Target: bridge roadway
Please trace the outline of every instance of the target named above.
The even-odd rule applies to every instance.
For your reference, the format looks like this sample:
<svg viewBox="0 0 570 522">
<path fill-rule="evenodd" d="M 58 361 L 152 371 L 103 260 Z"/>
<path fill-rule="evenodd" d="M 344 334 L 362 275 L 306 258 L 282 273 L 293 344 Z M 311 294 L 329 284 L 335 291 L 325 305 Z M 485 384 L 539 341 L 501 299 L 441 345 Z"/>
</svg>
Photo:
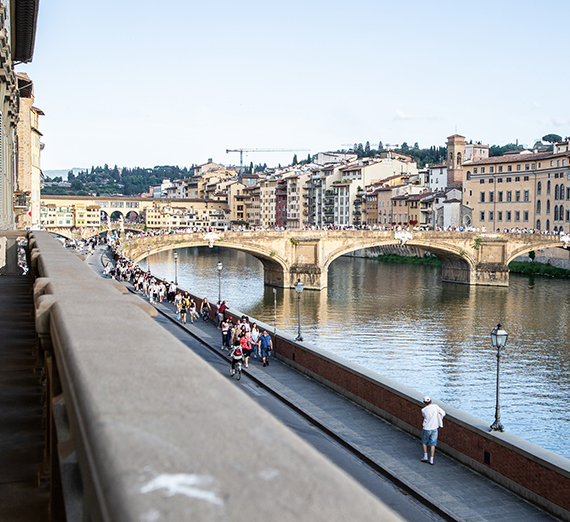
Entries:
<svg viewBox="0 0 570 522">
<path fill-rule="evenodd" d="M 406 520 L 417 522 L 424 520 L 534 522 L 559 520 L 449 457 L 437 452 L 435 466 L 420 463 L 422 451 L 418 440 L 338 394 L 299 373 L 276 359 L 265 369 L 258 359 L 250 358 L 250 368 L 244 371 L 246 377 L 234 385 L 260 404 L 373 493 Z M 213 322 L 196 321 L 192 324 L 180 325 L 176 320 L 173 305 L 166 302 L 154 305 L 161 314 L 155 320 L 228 379 L 229 360 L 226 352 L 220 349 L 221 335 Z M 103 265 L 95 253 L 88 262 L 101 274 Z M 276 404 L 271 396 L 277 397 L 299 416 Z M 245 443 L 244 451 L 253 456 L 257 449 Z M 387 477 L 394 485 L 389 487 L 381 477 Z M 267 441 L 270 446 L 279 444 L 279 441 Z M 240 311 L 232 310 L 232 315 L 241 316 Z M 418 408 L 418 425 L 421 425 L 421 414 Z M 132 292 L 132 285 L 124 283 Z"/>
<path fill-rule="evenodd" d="M 566 236 L 520 233 L 489 233 L 467 232 L 352 230 L 289 230 L 285 231 L 259 231 L 164 234 L 153 236 L 135 237 L 130 241 L 124 241 L 122 247 L 123 253 L 135 262 L 155 253 L 193 246 L 215 246 L 243 251 L 257 257 L 264 266 L 264 280 L 266 285 L 292 288 L 299 278 L 307 289 L 321 290 L 327 286 L 328 268 L 333 261 L 341 256 L 357 250 L 381 246 L 403 245 L 417 248 L 435 255 L 442 260 L 442 281 L 474 285 L 508 286 L 509 275 L 508 264 L 518 256 L 541 249 L 568 246 L 570 236 Z"/>
</svg>

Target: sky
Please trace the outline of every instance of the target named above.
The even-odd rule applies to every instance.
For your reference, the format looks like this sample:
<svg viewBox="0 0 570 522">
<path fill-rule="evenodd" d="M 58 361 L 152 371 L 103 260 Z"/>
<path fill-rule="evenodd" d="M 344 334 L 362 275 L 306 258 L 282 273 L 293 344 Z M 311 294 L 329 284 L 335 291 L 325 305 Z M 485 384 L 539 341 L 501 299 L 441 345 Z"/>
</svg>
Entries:
<svg viewBox="0 0 570 522">
<path fill-rule="evenodd" d="M 464 2 L 453 1 L 315 0 L 260 1 L 126 0 L 43 0 L 40 7 L 33 62 L 16 66 L 34 81 L 35 105 L 44 111 L 39 123 L 45 145 L 41 160 L 42 171 L 106 164 L 124 167 L 166 165 L 191 166 L 212 160 L 224 164 L 239 164 L 239 153 L 226 153 L 226 149 L 295 149 L 289 152 L 244 152 L 244 163 L 290 164 L 296 150 L 299 160 L 321 151 L 343 149 L 355 143 L 418 144 L 422 147 L 444 146 L 447 137 L 457 132 L 470 140 L 499 145 L 518 141 L 529 146 L 548 133 L 570 136 L 570 105 L 567 98 L 570 70 L 567 65 L 567 23 L 570 13 L 569 0 L 554 0 L 544 4 L 523 0 Z"/>
</svg>

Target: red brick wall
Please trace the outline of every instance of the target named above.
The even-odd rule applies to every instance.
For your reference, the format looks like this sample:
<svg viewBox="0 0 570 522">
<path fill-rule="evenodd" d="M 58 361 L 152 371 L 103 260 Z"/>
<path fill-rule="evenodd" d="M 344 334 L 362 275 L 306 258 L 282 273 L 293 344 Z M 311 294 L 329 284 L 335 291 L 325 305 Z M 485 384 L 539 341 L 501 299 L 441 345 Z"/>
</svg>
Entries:
<svg viewBox="0 0 570 522">
<path fill-rule="evenodd" d="M 564 474 L 534 461 L 528 456 L 489 438 L 477 427 L 466 427 L 447 416 L 445 423 L 445 428 L 440 431 L 439 440 L 444 444 L 479 463 L 486 468 L 507 478 L 550 502 L 570 512 L 570 479 Z M 278 337 L 276 343 L 276 352 L 285 362 L 289 361 L 304 368 L 411 426 L 421 429 L 421 416 L 418 403 L 411 398 L 406 397 L 350 369 L 290 342 Z M 485 451 L 490 455 L 489 465 L 485 463 Z"/>
</svg>

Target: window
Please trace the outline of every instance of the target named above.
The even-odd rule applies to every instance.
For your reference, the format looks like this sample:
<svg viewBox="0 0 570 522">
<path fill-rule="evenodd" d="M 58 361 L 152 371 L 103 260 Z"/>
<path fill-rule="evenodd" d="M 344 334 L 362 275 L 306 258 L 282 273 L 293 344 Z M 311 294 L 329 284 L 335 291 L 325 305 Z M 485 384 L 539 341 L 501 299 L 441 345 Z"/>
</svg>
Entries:
<svg viewBox="0 0 570 522">
<path fill-rule="evenodd" d="M 529 176 L 524 176 L 523 180 L 524 182 L 528 182 L 529 180 Z"/>
<path fill-rule="evenodd" d="M 520 211 L 515 211 L 515 221 L 520 221 Z"/>
<path fill-rule="evenodd" d="M 520 182 L 520 176 L 516 176 L 515 178 L 515 182 L 518 182 L 516 183 Z"/>
<path fill-rule="evenodd" d="M 485 167 L 481 167 L 481 172 L 482 174 L 485 173 Z"/>
<path fill-rule="evenodd" d="M 502 211 L 498 211 L 497 214 L 497 221 L 502 221 L 503 219 L 503 213 Z"/>
<path fill-rule="evenodd" d="M 503 182 L 503 178 L 497 178 L 497 183 L 501 183 Z"/>
<path fill-rule="evenodd" d="M 493 182 L 493 178 L 489 178 L 488 181 L 488 183 L 492 184 Z"/>
<path fill-rule="evenodd" d="M 529 197 L 529 190 L 525 190 L 524 193 L 524 201 L 527 202 L 530 200 Z"/>
<path fill-rule="evenodd" d="M 512 171 L 512 166 L 510 165 L 507 166 L 507 171 L 510 172 Z"/>
<path fill-rule="evenodd" d="M 507 177 L 506 180 L 507 183 L 511 183 L 512 182 L 512 178 L 511 177 Z"/>
<path fill-rule="evenodd" d="M 548 181 L 547 182 L 547 186 L 546 195 L 550 195 L 551 193 L 551 184 L 550 180 Z"/>
<path fill-rule="evenodd" d="M 493 221 L 494 215 L 493 216 L 493 211 L 489 211 L 489 221 Z"/>
<path fill-rule="evenodd" d="M 546 205 L 546 214 L 550 214 L 550 200 L 547 200 Z"/>
<path fill-rule="evenodd" d="M 541 181 L 538 181 L 537 186 L 537 195 L 541 196 L 542 185 Z"/>
<path fill-rule="evenodd" d="M 494 173 L 494 167 L 492 166 L 491 165 L 489 169 L 490 173 Z"/>
<path fill-rule="evenodd" d="M 563 184 L 561 184 L 560 187 L 560 192 L 559 196 L 561 200 L 564 200 L 565 198 L 565 188 Z"/>
<path fill-rule="evenodd" d="M 486 180 L 482 179 L 480 180 L 480 184 L 484 184 L 484 181 Z"/>
<path fill-rule="evenodd" d="M 523 221 L 528 222 L 529 220 L 529 213 L 528 211 L 524 211 L 523 214 Z"/>
<path fill-rule="evenodd" d="M 503 192 L 501 191 L 499 191 L 497 195 L 498 195 L 498 202 L 502 202 L 503 200 Z"/>
<path fill-rule="evenodd" d="M 515 191 L 515 201 L 518 202 L 520 201 L 520 191 Z"/>
<path fill-rule="evenodd" d="M 470 180 L 471 178 L 471 172 L 469 171 L 467 171 L 467 175 L 466 176 L 467 180 Z M 436 182 L 437 184 L 437 179 Z"/>
<path fill-rule="evenodd" d="M 555 186 L 554 197 L 554 199 L 557 200 L 559 199 L 559 186 L 557 183 Z"/>
<path fill-rule="evenodd" d="M 532 163 L 531 165 L 531 169 L 534 170 L 536 169 L 536 163 Z"/>
<path fill-rule="evenodd" d="M 530 166 L 529 164 L 525 164 L 525 170 L 529 170 Z"/>
<path fill-rule="evenodd" d="M 484 203 L 485 201 L 485 192 L 480 192 L 480 203 Z"/>
<path fill-rule="evenodd" d="M 480 211 L 480 221 L 485 221 L 485 213 L 484 211 Z"/>
<path fill-rule="evenodd" d="M 499 173 L 503 172 L 503 166 L 498 166 L 498 171 Z"/>
<path fill-rule="evenodd" d="M 474 174 L 477 174 L 478 170 L 477 168 L 474 168 L 473 171 Z"/>
<path fill-rule="evenodd" d="M 512 213 L 511 211 L 506 211 L 506 221 L 511 221 L 511 217 Z"/>
<path fill-rule="evenodd" d="M 521 170 L 521 165 L 520 164 L 516 166 L 516 170 L 519 171 Z"/>
<path fill-rule="evenodd" d="M 511 202 L 512 200 L 512 191 L 507 191 L 506 196 L 506 200 L 507 202 Z"/>
<path fill-rule="evenodd" d="M 492 192 L 489 192 L 489 202 L 493 202 L 494 200 L 494 192 L 490 191 Z"/>
<path fill-rule="evenodd" d="M 536 205 L 536 214 L 539 215 L 541 214 L 541 200 L 537 200 Z"/>
</svg>

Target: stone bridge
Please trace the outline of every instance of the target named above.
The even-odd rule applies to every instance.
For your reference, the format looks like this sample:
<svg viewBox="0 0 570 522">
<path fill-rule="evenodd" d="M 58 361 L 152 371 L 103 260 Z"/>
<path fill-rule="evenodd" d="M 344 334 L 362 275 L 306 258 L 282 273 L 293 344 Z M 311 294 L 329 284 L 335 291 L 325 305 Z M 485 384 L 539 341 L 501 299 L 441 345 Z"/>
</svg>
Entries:
<svg viewBox="0 0 570 522">
<path fill-rule="evenodd" d="M 442 262 L 442 281 L 476 285 L 508 286 L 509 276 L 508 264 L 516 257 L 534 250 L 556 247 L 567 247 L 570 236 L 532 234 L 417 231 L 381 231 L 361 230 L 319 231 L 258 231 L 175 234 L 137 238 L 123 244 L 123 253 L 136 262 L 148 256 L 150 247 L 150 254 L 193 246 L 205 246 L 234 249 L 248 253 L 259 259 L 264 267 L 264 282 L 269 286 L 292 287 L 299 278 L 307 289 L 320 290 L 327 287 L 328 267 L 338 257 L 357 250 L 379 246 L 398 245 L 416 247 L 437 256 Z"/>
</svg>

